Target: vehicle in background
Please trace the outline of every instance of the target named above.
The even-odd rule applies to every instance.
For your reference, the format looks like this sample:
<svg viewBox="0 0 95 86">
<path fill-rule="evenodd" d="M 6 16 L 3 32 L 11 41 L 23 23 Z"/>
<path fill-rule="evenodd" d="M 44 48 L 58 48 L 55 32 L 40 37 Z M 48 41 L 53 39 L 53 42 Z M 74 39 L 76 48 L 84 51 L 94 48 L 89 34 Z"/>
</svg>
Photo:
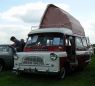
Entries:
<svg viewBox="0 0 95 86">
<path fill-rule="evenodd" d="M 89 49 L 89 50 L 91 54 L 91 56 L 95 54 L 94 49 L 95 48 L 91 45 Z"/>
<path fill-rule="evenodd" d="M 92 49 L 95 55 L 95 47 L 93 46 L 91 47 L 94 49 Z"/>
<path fill-rule="evenodd" d="M 14 64 L 14 58 L 13 58 L 15 51 L 16 50 L 12 49 L 14 48 L 9 45 L 7 45 L 3 44 L 5 45 L 0 45 L 0 72 L 4 69 L 10 69 L 8 68 L 12 69 Z"/>
<path fill-rule="evenodd" d="M 76 19 L 66 12 L 59 8 L 51 4 L 47 6 L 47 8 L 41 22 L 39 29 L 33 30 L 28 34 L 28 39 L 25 47 L 23 52 L 16 53 L 16 55 L 14 55 L 14 68 L 13 68 L 16 73 L 24 72 L 37 73 L 50 73 L 57 74 L 59 78 L 64 78 L 66 74 L 72 70 L 79 68 L 83 68 L 84 67 L 90 62 L 91 58 L 91 52 L 89 51 L 90 45 L 89 39 L 85 37 L 85 33 L 84 30 L 81 25 Z"/>
</svg>

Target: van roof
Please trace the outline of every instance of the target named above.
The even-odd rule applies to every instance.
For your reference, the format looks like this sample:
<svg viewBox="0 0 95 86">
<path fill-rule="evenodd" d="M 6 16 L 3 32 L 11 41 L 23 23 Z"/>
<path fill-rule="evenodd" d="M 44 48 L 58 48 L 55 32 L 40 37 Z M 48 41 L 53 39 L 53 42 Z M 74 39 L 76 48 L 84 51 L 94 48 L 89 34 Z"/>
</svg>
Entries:
<svg viewBox="0 0 95 86">
<path fill-rule="evenodd" d="M 67 28 L 59 28 L 61 29 L 57 28 L 43 28 L 41 29 L 36 29 L 31 31 L 28 35 L 32 34 L 41 33 L 50 33 L 50 32 L 54 33 L 54 32 L 66 34 L 70 35 L 74 34 L 71 32 L 73 31 Z"/>
<path fill-rule="evenodd" d="M 83 28 L 79 21 L 70 14 L 62 9 L 52 4 L 50 4 L 46 7 L 48 8 L 46 9 L 41 20 L 39 29 L 46 28 L 58 28 L 62 27 L 60 28 L 64 27 L 69 29 L 72 30 L 73 34 L 82 35 L 80 36 L 85 36 L 85 33 Z"/>
</svg>

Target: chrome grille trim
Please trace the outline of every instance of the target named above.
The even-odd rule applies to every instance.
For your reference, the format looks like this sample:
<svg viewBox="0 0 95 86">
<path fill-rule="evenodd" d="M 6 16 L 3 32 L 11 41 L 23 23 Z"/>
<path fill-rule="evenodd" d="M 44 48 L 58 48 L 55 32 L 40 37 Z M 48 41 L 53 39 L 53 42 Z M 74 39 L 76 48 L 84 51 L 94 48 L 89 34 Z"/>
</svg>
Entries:
<svg viewBox="0 0 95 86">
<path fill-rule="evenodd" d="M 42 57 L 36 56 L 31 56 L 27 57 L 24 57 L 23 60 L 23 64 L 27 64 L 36 65 L 44 65 L 44 62 Z"/>
</svg>

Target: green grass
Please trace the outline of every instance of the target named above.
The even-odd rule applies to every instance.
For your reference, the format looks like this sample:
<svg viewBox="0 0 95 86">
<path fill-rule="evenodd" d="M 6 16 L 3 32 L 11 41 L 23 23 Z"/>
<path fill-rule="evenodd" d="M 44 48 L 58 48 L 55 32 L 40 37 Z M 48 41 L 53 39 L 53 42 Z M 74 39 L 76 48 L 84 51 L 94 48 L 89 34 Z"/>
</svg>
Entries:
<svg viewBox="0 0 95 86">
<path fill-rule="evenodd" d="M 66 77 L 64 80 L 59 80 L 53 77 L 45 75 L 25 75 L 17 76 L 13 73 L 11 71 L 7 71 L 0 73 L 0 86 L 95 86 L 95 56 L 93 56 L 92 59 L 91 65 L 90 63 L 83 71 L 75 73 Z"/>
</svg>

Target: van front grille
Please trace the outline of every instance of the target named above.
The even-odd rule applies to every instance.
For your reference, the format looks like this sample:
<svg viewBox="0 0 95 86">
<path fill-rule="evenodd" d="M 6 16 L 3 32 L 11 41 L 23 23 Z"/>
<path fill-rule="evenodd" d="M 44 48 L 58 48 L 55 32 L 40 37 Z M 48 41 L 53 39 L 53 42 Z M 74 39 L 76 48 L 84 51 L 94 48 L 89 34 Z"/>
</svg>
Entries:
<svg viewBox="0 0 95 86">
<path fill-rule="evenodd" d="M 38 56 L 28 56 L 30 57 L 25 57 L 23 60 L 23 64 L 27 64 L 36 65 L 44 65 L 44 62 L 42 58 Z"/>
</svg>

